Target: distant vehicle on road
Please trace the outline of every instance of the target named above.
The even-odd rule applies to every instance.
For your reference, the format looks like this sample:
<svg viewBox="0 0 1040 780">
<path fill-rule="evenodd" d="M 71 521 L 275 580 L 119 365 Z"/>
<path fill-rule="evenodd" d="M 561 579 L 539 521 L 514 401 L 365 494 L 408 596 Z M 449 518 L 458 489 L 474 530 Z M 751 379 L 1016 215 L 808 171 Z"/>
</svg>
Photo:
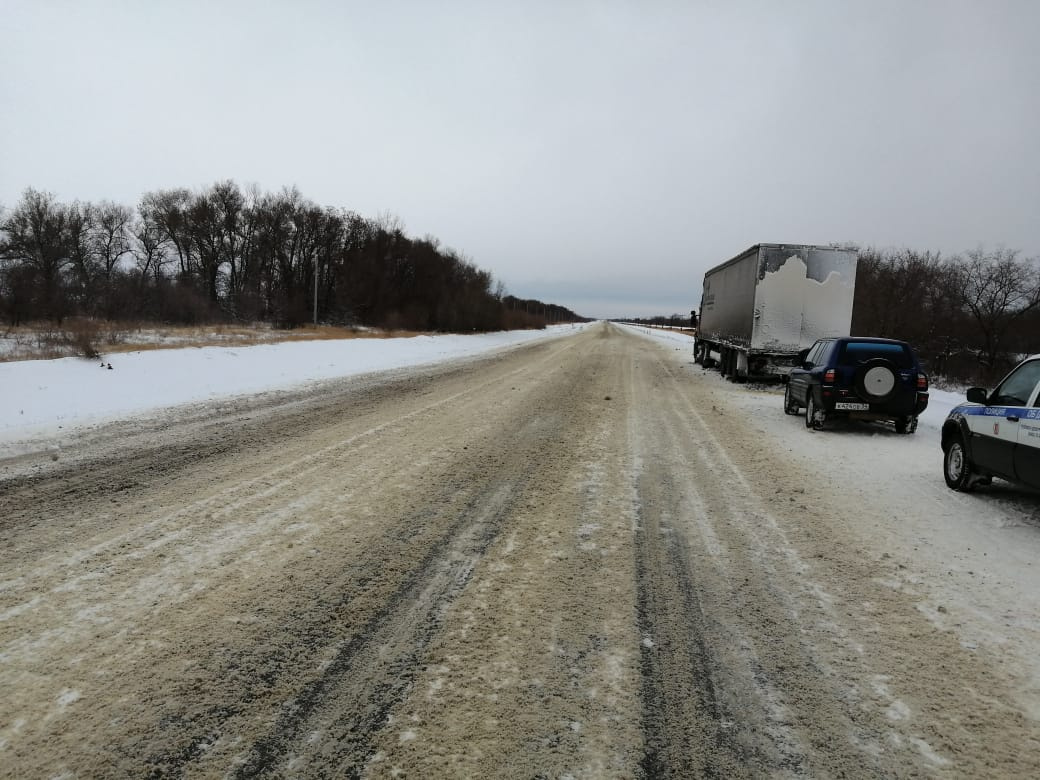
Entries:
<svg viewBox="0 0 1040 780">
<path fill-rule="evenodd" d="M 739 381 L 754 378 L 782 378 L 791 370 L 798 352 L 824 337 L 847 336 L 850 331 L 858 256 L 854 251 L 821 246 L 790 244 L 755 244 L 737 256 L 707 272 L 704 277 L 697 336 L 694 352 L 695 361 L 708 367 L 718 365 L 725 377 Z"/>
<path fill-rule="evenodd" d="M 899 433 L 913 433 L 917 427 L 917 418 L 927 407 L 929 395 L 928 378 L 911 346 L 904 341 L 864 337 L 819 339 L 812 347 L 799 353 L 799 365 L 790 372 L 785 392 L 784 411 L 788 414 L 797 415 L 804 407 L 806 428 L 821 429 L 828 420 L 838 418 L 892 422 Z"/>
<path fill-rule="evenodd" d="M 967 391 L 967 402 L 951 410 L 943 426 L 941 444 L 944 455 L 944 479 L 951 489 L 968 492 L 978 485 L 989 484 L 994 476 L 1040 489 L 1040 353 L 1025 359 L 1008 374 L 990 394 L 985 388 L 973 387 Z"/>
</svg>

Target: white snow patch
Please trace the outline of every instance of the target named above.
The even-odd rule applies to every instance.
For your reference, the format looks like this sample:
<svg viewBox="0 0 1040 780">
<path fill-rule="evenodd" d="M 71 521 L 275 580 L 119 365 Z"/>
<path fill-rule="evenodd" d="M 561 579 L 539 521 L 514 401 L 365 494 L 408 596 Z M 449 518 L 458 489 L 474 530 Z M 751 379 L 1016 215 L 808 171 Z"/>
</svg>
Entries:
<svg viewBox="0 0 1040 780">
<path fill-rule="evenodd" d="M 28 601 L 14 606 L 0 613 L 0 622 L 6 621 L 38 606 L 42 599 L 38 595 Z"/>
<path fill-rule="evenodd" d="M 5 749 L 9 743 L 11 736 L 20 736 L 27 724 L 27 720 L 23 718 L 18 718 L 11 723 L 7 728 L 0 730 L 0 750 Z"/>
<path fill-rule="evenodd" d="M 557 325 L 541 331 L 515 331 L 470 335 L 441 335 L 404 338 L 301 341 L 234 347 L 208 347 L 129 352 L 111 356 L 112 371 L 99 369 L 96 362 L 77 358 L 0 362 L 0 382 L 5 402 L 0 407 L 0 456 L 42 451 L 59 452 L 58 433 L 68 434 L 73 429 L 147 413 L 159 409 L 269 391 L 289 389 L 316 382 L 417 365 L 424 365 L 509 348 L 533 341 L 573 334 L 589 324 Z"/>
<path fill-rule="evenodd" d="M 901 721 L 909 719 L 911 713 L 910 709 L 903 701 L 896 699 L 890 705 L 886 711 L 886 715 L 890 721 Z"/>
<path fill-rule="evenodd" d="M 910 743 L 914 745 L 925 759 L 935 766 L 947 766 L 952 763 L 938 754 L 934 750 L 925 740 L 918 738 L 910 738 Z"/>
<path fill-rule="evenodd" d="M 82 696 L 80 691 L 71 689 L 62 689 L 56 701 L 59 709 L 63 710 L 69 705 L 79 700 Z"/>
<path fill-rule="evenodd" d="M 798 349 L 809 347 L 817 338 L 847 334 L 850 325 L 854 287 L 844 279 L 839 271 L 832 271 L 822 283 L 807 276 L 807 264 L 798 255 L 791 255 L 777 271 L 766 273 L 755 288 L 755 312 L 756 320 L 751 344 L 757 348 Z M 793 306 L 791 301 L 799 301 L 801 305 Z"/>
</svg>

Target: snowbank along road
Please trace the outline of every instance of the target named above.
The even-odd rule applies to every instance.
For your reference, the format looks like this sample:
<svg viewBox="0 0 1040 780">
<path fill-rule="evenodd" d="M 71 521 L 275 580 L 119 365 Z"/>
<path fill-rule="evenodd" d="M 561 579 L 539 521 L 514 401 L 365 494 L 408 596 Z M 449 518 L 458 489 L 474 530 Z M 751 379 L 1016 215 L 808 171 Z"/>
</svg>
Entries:
<svg viewBox="0 0 1040 780">
<path fill-rule="evenodd" d="M 326 385 L 310 391 L 237 401 L 106 429 L 42 468 L 11 460 L 0 483 L 0 776 L 24 777 L 1015 777 L 1040 776 L 1040 694 L 1034 650 L 1040 639 L 1040 589 L 1031 563 L 1040 551 L 1039 500 L 1025 491 L 966 497 L 943 488 L 937 438 L 920 473 L 885 472 L 883 463 L 915 439 L 882 432 L 811 433 L 781 411 L 780 390 L 736 387 L 693 365 L 690 353 L 603 323 L 582 333 L 463 362 Z M 838 464 L 828 446 L 846 446 Z"/>
</svg>

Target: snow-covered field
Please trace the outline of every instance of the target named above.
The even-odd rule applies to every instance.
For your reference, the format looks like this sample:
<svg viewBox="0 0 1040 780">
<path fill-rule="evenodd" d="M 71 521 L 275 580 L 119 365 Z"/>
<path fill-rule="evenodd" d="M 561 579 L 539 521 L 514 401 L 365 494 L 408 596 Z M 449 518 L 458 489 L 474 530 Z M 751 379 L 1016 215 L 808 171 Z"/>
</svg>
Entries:
<svg viewBox="0 0 1040 780">
<path fill-rule="evenodd" d="M 297 387 L 303 384 L 469 356 L 575 332 L 589 325 L 557 325 L 541 331 L 526 330 L 474 335 L 423 335 L 407 338 L 324 340 L 231 347 L 213 347 L 153 350 L 122 353 L 105 358 L 104 362 L 73 358 L 0 363 L 0 457 L 25 449 L 21 443 L 32 439 L 34 448 L 47 439 L 59 439 L 82 427 L 143 414 L 155 410 L 235 396 Z"/>
</svg>

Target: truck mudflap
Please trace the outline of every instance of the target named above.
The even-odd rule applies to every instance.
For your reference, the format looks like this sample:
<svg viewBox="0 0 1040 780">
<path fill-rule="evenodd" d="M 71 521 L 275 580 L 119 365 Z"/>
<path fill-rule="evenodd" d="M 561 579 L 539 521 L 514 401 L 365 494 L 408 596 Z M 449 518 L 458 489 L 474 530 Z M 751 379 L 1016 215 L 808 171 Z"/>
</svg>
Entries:
<svg viewBox="0 0 1040 780">
<path fill-rule="evenodd" d="M 797 354 L 770 354 L 768 355 L 753 355 L 750 360 L 749 373 L 755 378 L 779 380 L 785 383 L 797 359 Z"/>
</svg>

